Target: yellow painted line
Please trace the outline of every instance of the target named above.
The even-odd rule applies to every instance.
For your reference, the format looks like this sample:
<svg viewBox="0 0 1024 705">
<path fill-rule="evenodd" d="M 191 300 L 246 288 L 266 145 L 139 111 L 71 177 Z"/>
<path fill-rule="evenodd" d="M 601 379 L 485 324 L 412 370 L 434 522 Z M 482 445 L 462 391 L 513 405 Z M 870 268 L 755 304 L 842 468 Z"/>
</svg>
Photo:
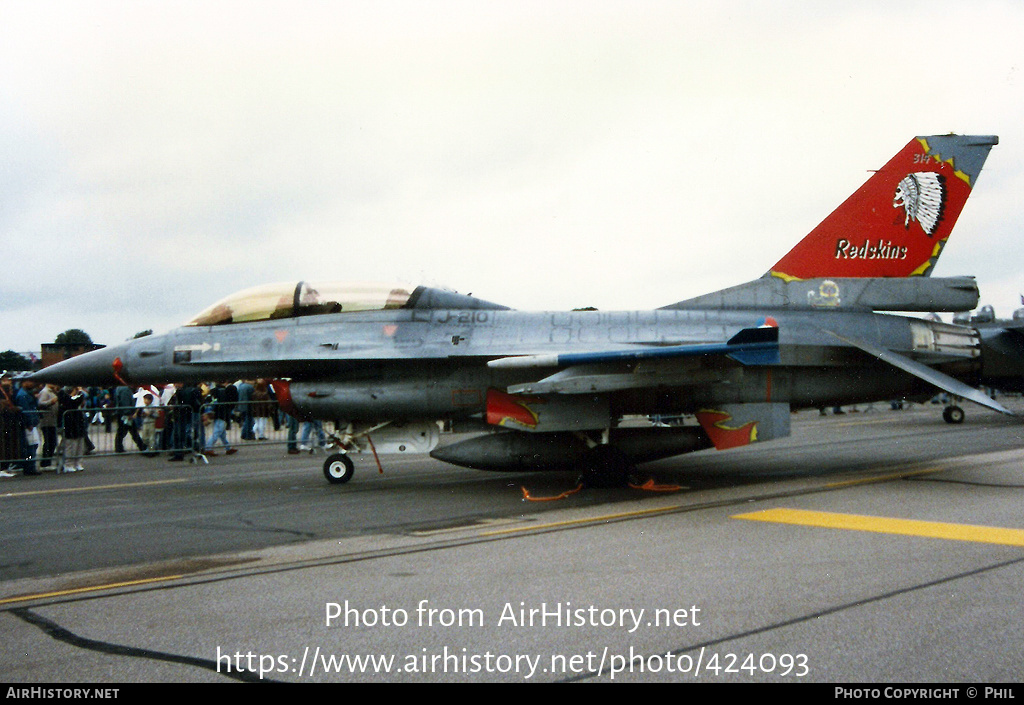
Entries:
<svg viewBox="0 0 1024 705">
<path fill-rule="evenodd" d="M 892 423 L 891 419 L 859 419 L 857 420 L 852 420 L 840 422 L 834 422 L 830 425 L 837 427 L 845 427 L 867 425 L 890 424 Z"/>
<path fill-rule="evenodd" d="M 586 518 L 526 526 L 485 532 L 481 532 L 480 536 L 491 536 L 531 531 L 536 531 L 569 526 L 599 523 L 626 518 L 631 518 L 680 510 L 685 505 L 673 505 L 666 507 L 610 514 Z"/>
<path fill-rule="evenodd" d="M 578 525 L 598 523 L 626 518 L 633 518 L 677 511 L 688 507 L 682 503 L 663 507 L 604 515 L 595 517 L 533 525 L 483 532 L 478 535 L 489 536 L 535 531 Z M 941 469 L 928 468 L 919 470 L 900 472 L 866 478 L 828 483 L 822 485 L 819 489 L 830 489 L 861 484 L 878 483 L 918 475 L 940 472 Z"/>
<path fill-rule="evenodd" d="M 758 521 L 881 533 L 1017 546 L 1024 546 L 1024 530 L 1018 529 L 913 520 L 780 508 L 736 515 L 732 518 Z"/>
<path fill-rule="evenodd" d="M 0 599 L 0 605 L 31 600 L 58 597 L 62 597 L 89 592 L 93 592 L 124 587 L 135 586 L 183 578 L 181 574 L 154 578 L 122 582 L 57 591 L 24 595 Z"/>
<path fill-rule="evenodd" d="M 86 492 L 100 490 L 142 487 L 187 482 L 186 478 L 159 480 L 142 482 L 78 487 L 58 488 L 46 490 L 34 490 L 22 492 L 11 492 L 0 494 L 0 497 L 20 497 L 38 495 L 57 494 L 79 492 Z"/>
<path fill-rule="evenodd" d="M 513 523 L 518 523 L 523 520 L 518 519 L 486 519 L 472 524 L 468 524 L 432 530 L 413 531 L 409 532 L 411 536 L 424 537 L 428 537 L 488 527 L 507 525 Z"/>
<path fill-rule="evenodd" d="M 829 489 L 866 484 L 885 482 L 890 480 L 899 479 L 938 472 L 942 472 L 942 468 L 929 468 L 920 470 L 899 472 L 885 475 L 827 483 L 823 486 Z"/>
</svg>

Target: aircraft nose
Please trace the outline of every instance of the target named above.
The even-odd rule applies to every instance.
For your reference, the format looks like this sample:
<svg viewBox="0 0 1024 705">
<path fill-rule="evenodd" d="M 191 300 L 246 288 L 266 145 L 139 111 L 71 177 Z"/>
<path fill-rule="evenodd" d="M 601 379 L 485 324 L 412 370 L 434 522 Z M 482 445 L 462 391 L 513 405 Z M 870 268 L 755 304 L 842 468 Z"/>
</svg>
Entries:
<svg viewBox="0 0 1024 705">
<path fill-rule="evenodd" d="M 38 382 L 74 386 L 111 386 L 120 384 L 118 377 L 121 360 L 127 349 L 127 345 L 116 345 L 85 353 L 47 367 L 29 376 L 28 379 Z"/>
</svg>

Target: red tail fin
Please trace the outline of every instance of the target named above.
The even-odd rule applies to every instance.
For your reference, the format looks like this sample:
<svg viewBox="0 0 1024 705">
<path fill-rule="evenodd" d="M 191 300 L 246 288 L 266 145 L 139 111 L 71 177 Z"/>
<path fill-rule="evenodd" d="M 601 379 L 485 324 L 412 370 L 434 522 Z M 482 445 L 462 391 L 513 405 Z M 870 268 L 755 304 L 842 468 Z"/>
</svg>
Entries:
<svg viewBox="0 0 1024 705">
<path fill-rule="evenodd" d="M 777 263 L 767 274 L 789 280 L 825 277 L 892 277 L 929 276 L 971 191 L 992 146 L 999 142 L 996 136 L 941 135 L 915 138 Z"/>
</svg>

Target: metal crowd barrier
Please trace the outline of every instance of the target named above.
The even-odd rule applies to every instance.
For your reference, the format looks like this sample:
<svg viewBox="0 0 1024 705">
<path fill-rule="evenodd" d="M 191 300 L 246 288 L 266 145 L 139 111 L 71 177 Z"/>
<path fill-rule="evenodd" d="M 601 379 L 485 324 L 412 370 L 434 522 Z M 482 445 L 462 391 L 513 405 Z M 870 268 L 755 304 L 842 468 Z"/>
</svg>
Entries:
<svg viewBox="0 0 1024 705">
<path fill-rule="evenodd" d="M 164 454 L 196 462 L 207 462 L 209 457 L 248 446 L 287 445 L 289 451 L 315 451 L 324 447 L 328 441 L 326 424 L 302 422 L 283 413 L 274 401 L 204 403 L 199 409 L 182 405 L 160 405 L 74 409 L 65 411 L 60 419 L 56 448 L 52 456 L 46 457 L 41 439 L 35 458 L 36 462 L 51 460 L 59 473 L 69 464 L 72 469 L 81 464 L 83 456 L 96 457 L 126 454 L 149 455 Z"/>
</svg>

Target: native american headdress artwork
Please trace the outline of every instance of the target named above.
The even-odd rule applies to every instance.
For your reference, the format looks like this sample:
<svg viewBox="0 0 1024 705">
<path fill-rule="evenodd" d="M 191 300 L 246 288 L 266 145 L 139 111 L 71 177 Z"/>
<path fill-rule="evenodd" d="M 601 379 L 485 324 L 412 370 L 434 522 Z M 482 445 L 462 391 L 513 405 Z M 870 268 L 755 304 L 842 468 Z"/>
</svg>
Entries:
<svg viewBox="0 0 1024 705">
<path fill-rule="evenodd" d="M 906 175 L 899 184 L 894 195 L 893 208 L 903 207 L 905 211 L 905 227 L 909 227 L 910 220 L 917 221 L 929 237 L 933 235 L 942 219 L 946 197 L 945 177 L 935 172 L 919 172 Z"/>
</svg>

